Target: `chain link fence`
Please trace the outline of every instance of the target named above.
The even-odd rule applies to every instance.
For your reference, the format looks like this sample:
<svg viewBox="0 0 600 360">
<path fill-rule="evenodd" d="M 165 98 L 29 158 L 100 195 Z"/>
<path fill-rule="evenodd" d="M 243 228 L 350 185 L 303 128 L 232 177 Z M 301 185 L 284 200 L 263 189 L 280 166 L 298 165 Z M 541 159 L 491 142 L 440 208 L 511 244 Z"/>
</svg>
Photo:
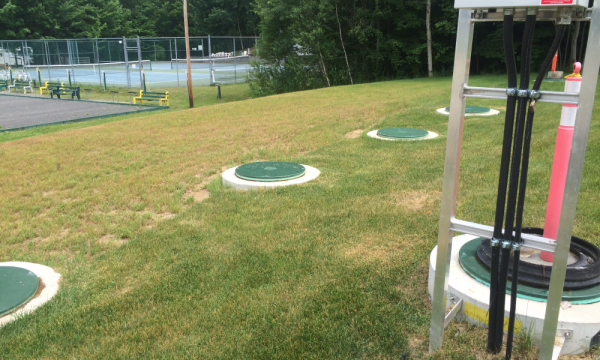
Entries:
<svg viewBox="0 0 600 360">
<path fill-rule="evenodd" d="M 37 40 L 0 40 L 0 80 L 31 80 L 42 83 L 49 82 L 69 82 L 73 84 L 143 88 L 144 79 L 148 87 L 162 88 L 167 87 L 187 86 L 187 71 L 185 38 L 175 37 L 136 38 L 59 39 Z M 206 86 L 216 83 L 237 83 L 247 81 L 251 67 L 250 62 L 257 59 L 256 45 L 257 37 L 236 37 L 207 36 L 203 37 L 190 37 L 190 52 L 192 86 Z"/>
</svg>

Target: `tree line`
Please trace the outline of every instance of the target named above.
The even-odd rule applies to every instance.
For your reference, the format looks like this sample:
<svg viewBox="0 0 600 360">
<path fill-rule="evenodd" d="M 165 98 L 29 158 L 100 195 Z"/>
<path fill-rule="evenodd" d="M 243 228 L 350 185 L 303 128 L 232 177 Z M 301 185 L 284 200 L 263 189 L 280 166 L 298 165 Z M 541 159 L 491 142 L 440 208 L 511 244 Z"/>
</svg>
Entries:
<svg viewBox="0 0 600 360">
<path fill-rule="evenodd" d="M 0 0 L 0 40 L 23 39 L 86 38 L 135 36 L 152 37 L 163 37 L 184 36 L 182 0 Z M 190 34 L 197 36 L 211 35 L 254 36 L 258 34 L 259 17 L 253 10 L 253 0 L 188 0 L 188 11 Z"/>
<path fill-rule="evenodd" d="M 451 74 L 453 69 L 458 10 L 454 9 L 452 0 L 257 0 L 255 10 L 260 18 L 260 55 L 265 63 L 257 69 L 256 80 L 252 86 L 257 95 L 285 92 L 295 90 L 401 78 L 408 78 Z M 506 73 L 502 41 L 502 23 L 498 22 L 476 23 L 471 62 L 471 74 Z M 569 71 L 574 61 L 582 61 L 589 24 L 573 22 L 559 50 L 559 68 Z M 535 31 L 532 58 L 532 71 L 537 72 L 555 36 L 554 24 L 550 22 L 537 22 Z M 515 25 L 515 47 L 519 56 L 524 24 L 520 22 Z"/>
<path fill-rule="evenodd" d="M 252 88 L 256 95 L 262 95 L 329 86 L 402 78 L 452 74 L 458 12 L 453 6 L 454 0 L 188 0 L 190 35 L 261 36 L 256 51 L 262 60 L 255 67 Z M 81 38 L 135 36 L 183 36 L 182 0 L 0 0 L 0 39 Z M 501 23 L 477 23 L 472 54 L 472 74 L 505 73 Z M 569 69 L 574 60 L 581 61 L 588 29 L 586 24 L 573 23 L 563 41 L 559 53 L 559 67 Z M 540 21 L 536 27 L 532 60 L 533 72 L 538 68 L 546 54 L 554 36 L 553 23 Z M 519 50 L 523 24 L 518 22 L 515 29 L 515 47 Z"/>
</svg>

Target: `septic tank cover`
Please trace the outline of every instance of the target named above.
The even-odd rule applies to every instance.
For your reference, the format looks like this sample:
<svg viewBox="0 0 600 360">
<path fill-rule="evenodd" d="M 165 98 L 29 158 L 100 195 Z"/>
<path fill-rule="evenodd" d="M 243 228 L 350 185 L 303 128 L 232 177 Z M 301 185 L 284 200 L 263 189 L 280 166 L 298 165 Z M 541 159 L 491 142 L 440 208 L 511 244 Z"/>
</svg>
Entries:
<svg viewBox="0 0 600 360">
<path fill-rule="evenodd" d="M 378 130 L 377 135 L 381 137 L 391 138 L 406 139 L 411 139 L 422 138 L 428 136 L 428 131 L 420 129 L 410 128 L 386 128 Z"/>
<path fill-rule="evenodd" d="M 474 106 L 466 106 L 465 113 L 468 114 L 472 114 L 487 113 L 491 111 L 491 109 L 486 107 Z M 445 110 L 448 112 L 450 112 L 450 107 L 446 107 Z"/>
<path fill-rule="evenodd" d="M 254 181 L 261 181 L 265 182 L 272 181 L 282 181 L 294 179 L 303 176 L 306 170 L 305 167 L 299 164 L 289 162 L 268 161 L 264 162 L 258 162 L 242 165 L 236 168 L 235 173 L 237 177 L 247 180 Z"/>
<path fill-rule="evenodd" d="M 19 267 L 5 266 L 0 266 L 0 316 L 12 311 L 29 301 L 37 291 L 39 282 L 37 275 L 28 270 Z"/>
</svg>

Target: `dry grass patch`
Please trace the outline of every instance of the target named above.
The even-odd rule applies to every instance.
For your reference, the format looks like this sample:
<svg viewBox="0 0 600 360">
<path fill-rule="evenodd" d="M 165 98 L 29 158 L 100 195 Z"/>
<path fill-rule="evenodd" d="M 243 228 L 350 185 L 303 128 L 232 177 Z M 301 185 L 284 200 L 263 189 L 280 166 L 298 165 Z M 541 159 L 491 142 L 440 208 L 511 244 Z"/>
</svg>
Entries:
<svg viewBox="0 0 600 360">
<path fill-rule="evenodd" d="M 441 191 L 412 190 L 408 191 L 396 192 L 392 194 L 393 202 L 398 206 L 404 209 L 411 211 L 419 211 L 423 209 L 431 206 L 436 200 L 441 198 Z"/>
<path fill-rule="evenodd" d="M 419 241 L 414 238 L 401 238 L 397 236 L 389 234 L 374 234 L 365 236 L 360 242 L 349 244 L 349 247 L 344 246 L 343 253 L 344 257 L 352 260 L 358 263 L 373 263 L 388 264 L 395 259 L 402 257 L 406 252 L 410 252 Z"/>
<path fill-rule="evenodd" d="M 105 235 L 99 239 L 98 240 L 99 243 L 103 245 L 117 246 L 117 247 L 121 246 L 127 242 L 127 240 L 125 239 L 119 239 L 113 234 L 109 234 Z"/>
</svg>

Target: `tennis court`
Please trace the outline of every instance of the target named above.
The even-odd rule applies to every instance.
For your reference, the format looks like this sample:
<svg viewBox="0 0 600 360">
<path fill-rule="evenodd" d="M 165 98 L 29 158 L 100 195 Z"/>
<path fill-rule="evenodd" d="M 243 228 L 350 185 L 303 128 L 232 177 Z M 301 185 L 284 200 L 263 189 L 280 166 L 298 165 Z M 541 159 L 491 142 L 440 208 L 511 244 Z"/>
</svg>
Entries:
<svg viewBox="0 0 600 360">
<path fill-rule="evenodd" d="M 68 39 L 0 40 L 0 80 L 11 81 L 16 78 L 20 81 L 59 82 L 88 86 L 98 86 L 142 88 L 142 68 L 145 75 L 146 87 L 152 88 L 187 87 L 186 43 L 184 38 L 111 38 L 109 39 Z M 207 86 L 213 83 L 230 84 L 246 82 L 252 69 L 251 63 L 259 60 L 256 48 L 256 37 L 190 37 L 189 43 L 192 66 L 191 75 L 193 86 Z"/>
<path fill-rule="evenodd" d="M 156 110 L 162 108 L 157 106 L 120 104 L 114 103 L 61 99 L 53 99 L 30 96 L 24 96 L 0 94 L 0 132 L 4 131 L 17 130 L 32 127 L 52 124 L 91 120 L 98 118 L 115 116 L 138 112 Z"/>
<path fill-rule="evenodd" d="M 38 66 L 25 66 L 18 70 L 14 71 L 14 77 L 19 77 L 24 70 L 31 79 L 38 80 L 42 83 L 46 81 L 55 82 L 68 82 L 70 78 L 73 83 L 84 85 L 102 85 L 106 83 L 113 86 L 127 86 L 129 76 L 129 83 L 133 87 L 139 87 L 142 81 L 140 68 L 142 68 L 146 78 L 146 84 L 151 87 L 175 87 L 186 83 L 187 75 L 187 65 L 185 60 L 178 59 L 167 62 L 143 60 L 140 65 L 139 61 L 129 62 L 129 70 L 125 62 L 89 64 Z M 230 83 L 245 82 L 251 67 L 249 63 L 249 56 L 240 56 L 231 58 L 217 59 L 193 59 L 191 62 L 193 86 L 209 85 L 213 82 Z"/>
</svg>

